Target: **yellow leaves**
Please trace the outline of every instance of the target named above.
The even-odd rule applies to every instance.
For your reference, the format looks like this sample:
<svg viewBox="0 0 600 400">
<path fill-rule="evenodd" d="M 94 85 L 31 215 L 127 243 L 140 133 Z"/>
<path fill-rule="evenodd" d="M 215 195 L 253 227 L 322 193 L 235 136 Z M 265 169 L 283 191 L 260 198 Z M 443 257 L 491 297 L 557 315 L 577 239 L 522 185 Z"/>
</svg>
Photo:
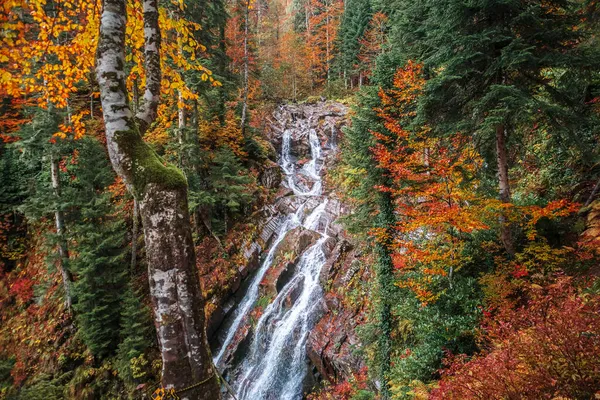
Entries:
<svg viewBox="0 0 600 400">
<path fill-rule="evenodd" d="M 51 136 L 55 138 L 66 139 L 67 135 L 62 131 L 60 131 L 55 133 Z"/>
<path fill-rule="evenodd" d="M 42 93 L 41 104 L 49 102 L 58 108 L 64 108 L 71 93 L 75 91 L 74 86 L 86 77 L 94 66 L 95 52 L 95 39 L 97 35 L 98 22 L 99 0 L 93 0 L 81 3 L 68 0 L 55 0 L 52 12 L 47 12 L 45 6 L 46 2 L 42 0 L 12 1 L 3 2 L 3 7 L 8 13 L 0 16 L 0 22 L 5 30 L 0 38 L 0 62 L 4 63 L 1 73 L 0 92 L 19 98 L 24 93 Z M 32 76 L 34 70 L 38 71 Z"/>
<path fill-rule="evenodd" d="M 8 83 L 12 81 L 12 75 L 10 72 L 3 70 L 5 71 L 0 71 L 0 83 L 4 84 Z"/>
</svg>

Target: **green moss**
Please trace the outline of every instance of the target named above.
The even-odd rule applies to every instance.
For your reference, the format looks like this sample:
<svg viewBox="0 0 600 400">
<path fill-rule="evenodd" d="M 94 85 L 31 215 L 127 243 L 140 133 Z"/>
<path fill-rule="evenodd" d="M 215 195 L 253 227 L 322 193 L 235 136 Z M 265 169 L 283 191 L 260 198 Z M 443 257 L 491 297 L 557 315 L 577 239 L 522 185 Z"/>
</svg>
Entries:
<svg viewBox="0 0 600 400">
<path fill-rule="evenodd" d="M 132 161 L 132 177 L 135 195 L 140 196 L 144 193 L 148 184 L 155 184 L 164 189 L 179 189 L 187 187 L 187 180 L 181 171 L 176 167 L 166 162 L 147 144 L 143 140 L 135 127 L 127 131 L 121 131 L 116 134 L 115 138 L 120 147 L 127 151 Z"/>
</svg>

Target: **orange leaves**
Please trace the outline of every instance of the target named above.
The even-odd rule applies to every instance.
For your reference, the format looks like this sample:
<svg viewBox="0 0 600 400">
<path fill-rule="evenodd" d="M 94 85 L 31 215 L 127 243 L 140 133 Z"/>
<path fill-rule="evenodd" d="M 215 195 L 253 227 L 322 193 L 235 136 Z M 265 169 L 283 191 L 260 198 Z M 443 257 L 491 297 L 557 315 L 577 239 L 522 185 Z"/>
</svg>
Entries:
<svg viewBox="0 0 600 400">
<path fill-rule="evenodd" d="M 310 61 L 312 69 L 316 73 L 314 77 L 316 81 L 320 83 L 329 78 L 331 66 L 331 62 L 334 56 L 334 46 L 341 20 L 341 16 L 343 12 L 343 2 L 340 0 L 310 0 L 306 5 L 309 9 L 310 18 L 307 25 L 307 41 Z"/>
<path fill-rule="evenodd" d="M 583 244 L 590 249 L 596 252 L 600 252 L 600 201 L 596 201 L 591 203 L 589 212 L 587 217 L 586 230 L 582 236 Z"/>
<path fill-rule="evenodd" d="M 217 119 L 210 121 L 201 121 L 200 126 L 200 138 L 202 143 L 206 150 L 215 150 L 224 146 L 229 147 L 235 155 L 244 160 L 248 154 L 243 150 L 244 140 L 241 128 L 233 110 L 228 110 L 226 118 L 225 125 L 221 126 Z"/>
<path fill-rule="evenodd" d="M 36 98 L 39 107 L 45 108 L 49 104 L 58 109 L 65 109 L 78 90 L 78 85 L 87 81 L 94 68 L 101 6 L 100 0 L 81 1 L 65 0 L 54 0 L 51 12 L 43 0 L 11 0 L 2 2 L 0 17 L 3 32 L 0 38 L 0 96 L 19 98 L 26 96 Z M 216 86 L 221 85 L 198 60 L 199 54 L 207 49 L 195 39 L 195 33 L 200 29 L 199 25 L 182 18 L 178 18 L 164 8 L 160 8 L 159 23 L 163 32 L 163 43 L 161 49 L 161 58 L 164 80 L 161 89 L 166 98 L 181 90 L 185 99 L 197 99 L 196 95 L 185 83 L 182 73 L 188 70 L 199 71 L 208 83 Z M 143 50 L 143 16 L 141 8 L 136 2 L 129 0 L 126 39 L 128 50 L 126 61 L 132 64 L 128 81 L 129 89 L 137 80 L 137 85 L 144 85 Z M 73 135 L 76 139 L 84 134 L 82 119 L 75 115 L 68 124 L 64 124 L 55 136 L 62 137 Z M 178 87 L 171 86 L 171 82 L 176 82 Z"/>
<path fill-rule="evenodd" d="M 184 71 L 197 71 L 201 73 L 202 79 L 217 87 L 220 83 L 214 79 L 210 70 L 203 66 L 197 57 L 207 49 L 196 40 L 194 35 L 201 29 L 200 25 L 184 18 L 180 18 L 178 14 L 168 10 L 163 7 L 159 8 L 159 22 L 162 38 L 160 53 L 162 75 L 161 88 L 161 95 L 167 102 L 181 93 L 184 100 L 197 100 L 197 95 L 186 83 L 184 77 Z M 129 52 L 126 56 L 126 61 L 133 63 L 127 82 L 129 92 L 133 93 L 133 86 L 144 87 L 145 83 L 145 76 L 143 50 L 144 42 L 143 14 L 141 9 L 137 6 L 135 2 L 129 1 L 127 7 L 128 21 L 126 31 L 126 42 Z"/>
<path fill-rule="evenodd" d="M 57 0 L 52 12 L 46 12 L 45 1 L 12 1 L 4 3 L 5 12 L 0 20 L 6 33 L 0 39 L 0 94 L 20 97 L 24 94 L 40 95 L 38 99 L 40 107 L 45 107 L 48 102 L 59 108 L 65 108 L 70 95 L 76 91 L 75 85 L 84 79 L 94 66 L 96 39 L 98 28 L 98 18 L 99 2 L 94 1 L 82 2 L 75 2 L 67 0 Z"/>
<path fill-rule="evenodd" d="M 53 134 L 53 137 L 58 138 L 65 139 L 68 135 L 72 135 L 74 139 L 81 139 L 85 134 L 85 124 L 83 121 L 84 116 L 89 115 L 90 111 L 86 109 L 81 111 L 74 115 L 70 116 L 69 120 L 67 123 L 59 125 L 59 131 Z"/>
<path fill-rule="evenodd" d="M 376 57 L 382 53 L 384 45 L 386 41 L 386 34 L 388 21 L 388 17 L 383 12 L 378 12 L 374 14 L 364 35 L 360 40 L 360 48 L 358 58 L 361 64 L 360 69 L 364 72 L 366 76 L 370 76 L 371 69 L 374 66 Z"/>
<path fill-rule="evenodd" d="M 536 206 L 532 206 L 525 208 L 529 218 L 526 225 L 526 232 L 529 240 L 535 240 L 537 235 L 535 228 L 535 226 L 540 219 L 545 218 L 553 219 L 570 215 L 580 209 L 581 205 L 577 203 L 572 202 L 565 199 L 562 199 L 551 202 L 544 207 Z"/>
<path fill-rule="evenodd" d="M 464 234 L 488 228 L 485 219 L 488 203 L 477 195 L 478 180 L 476 175 L 483 163 L 469 138 L 459 133 L 444 137 L 433 136 L 429 127 L 407 128 L 415 114 L 416 102 L 423 89 L 425 82 L 422 76 L 422 66 L 409 61 L 404 68 L 399 69 L 395 74 L 393 89 L 379 91 L 382 107 L 376 110 L 386 128 L 386 132 L 372 132 L 377 142 L 373 149 L 373 154 L 380 167 L 387 172 L 391 182 L 389 186 L 381 189 L 392 194 L 398 222 L 393 231 L 393 262 L 402 278 L 397 286 L 411 289 L 423 304 L 433 302 L 439 295 L 434 288 L 436 282 L 462 267 L 468 260 L 462 255 Z"/>
<path fill-rule="evenodd" d="M 534 272 L 544 275 L 556 269 L 557 261 L 564 259 L 566 249 L 552 249 L 537 236 L 536 227 L 542 218 L 553 219 L 568 216 L 579 209 L 580 205 L 564 200 L 555 201 L 543 206 L 519 206 L 488 197 L 480 191 L 482 184 L 479 177 L 484 164 L 470 137 L 457 133 L 442 136 L 434 135 L 427 126 L 413 126 L 417 103 L 425 84 L 422 74 L 422 65 L 409 62 L 395 73 L 392 89 L 379 91 L 382 106 L 376 111 L 386 129 L 380 132 L 371 132 L 377 141 L 372 150 L 379 167 L 387 174 L 390 183 L 385 187 L 377 188 L 392 195 L 397 223 L 393 228 L 392 238 L 373 231 L 373 236 L 382 242 L 392 243 L 393 261 L 400 277 L 398 286 L 412 290 L 420 301 L 427 304 L 439 297 L 439 283 L 470 262 L 464 251 L 470 234 L 498 226 L 501 214 L 515 227 L 522 229 L 530 242 L 516 257 L 516 264 L 510 266 L 508 274 L 520 279 Z"/>
</svg>

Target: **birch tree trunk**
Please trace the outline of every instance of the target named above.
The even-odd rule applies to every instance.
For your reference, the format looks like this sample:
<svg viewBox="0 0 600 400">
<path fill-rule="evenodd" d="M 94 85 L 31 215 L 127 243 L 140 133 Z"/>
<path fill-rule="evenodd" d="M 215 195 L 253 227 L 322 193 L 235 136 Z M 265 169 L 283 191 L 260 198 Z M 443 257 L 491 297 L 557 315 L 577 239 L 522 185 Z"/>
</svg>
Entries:
<svg viewBox="0 0 600 400">
<path fill-rule="evenodd" d="M 243 99 L 241 121 L 241 128 L 243 133 L 245 132 L 245 128 L 247 120 L 248 99 L 249 91 L 249 45 L 248 41 L 249 29 L 249 24 L 250 0 L 244 0 L 245 11 L 244 12 L 244 60 L 243 83 Z"/>
<path fill-rule="evenodd" d="M 149 280 L 157 334 L 162 356 L 162 383 L 165 388 L 174 388 L 181 399 L 211 400 L 220 398 L 220 391 L 206 338 L 204 308 L 196 267 L 187 200 L 187 181 L 178 169 L 165 163 L 143 140 L 141 135 L 155 119 L 160 91 L 160 38 L 157 0 L 144 0 L 144 24 L 147 85 L 138 114 L 134 117 L 129 105 L 125 82 L 125 41 L 126 13 L 125 0 L 104 0 L 98 48 L 96 73 L 100 88 L 107 146 L 113 167 L 137 199 L 145 237 Z"/>
<path fill-rule="evenodd" d="M 58 266 L 62 281 L 65 293 L 65 306 L 67 310 L 71 310 L 72 302 L 71 286 L 72 278 L 68 267 L 69 257 L 67 242 L 65 238 L 65 231 L 64 212 L 57 207 L 55 211 L 55 224 L 58 237 L 58 247 L 60 260 Z M 61 190 L 59 170 L 58 159 L 53 155 L 51 155 L 50 165 L 51 169 L 51 179 L 53 191 L 58 203 L 61 197 Z"/>
</svg>

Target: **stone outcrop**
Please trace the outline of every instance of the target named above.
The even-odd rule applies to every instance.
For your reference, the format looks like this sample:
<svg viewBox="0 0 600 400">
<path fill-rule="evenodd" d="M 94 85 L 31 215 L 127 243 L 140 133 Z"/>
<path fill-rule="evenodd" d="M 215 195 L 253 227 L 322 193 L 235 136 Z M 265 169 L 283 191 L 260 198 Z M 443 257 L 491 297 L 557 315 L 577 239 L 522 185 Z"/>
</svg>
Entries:
<svg viewBox="0 0 600 400">
<path fill-rule="evenodd" d="M 285 237 L 276 250 L 272 265 L 261 282 L 261 296 L 274 297 L 293 275 L 295 267 L 304 251 L 318 240 L 319 234 L 301 227 L 297 227 L 289 232 Z"/>
<path fill-rule="evenodd" d="M 368 278 L 368 272 L 361 263 L 357 252 L 347 240 L 341 239 L 334 248 L 321 272 L 320 279 L 322 285 L 327 291 L 324 298 L 325 313 L 310 333 L 307 344 L 308 355 L 319 376 L 333 382 L 337 382 L 348 378 L 363 367 L 363 360 L 353 353 L 360 341 L 356 333 L 356 327 L 365 322 L 365 302 L 363 298 L 358 296 L 363 284 Z M 357 298 L 354 302 L 348 300 L 352 292 L 356 292 Z"/>
<path fill-rule="evenodd" d="M 347 378 L 363 366 L 362 359 L 353 353 L 359 342 L 355 327 L 364 322 L 365 302 L 360 296 L 362 286 L 368 279 L 368 271 L 361 265 L 359 253 L 346 238 L 342 225 L 336 220 L 350 210 L 331 192 L 324 188 L 323 195 L 306 195 L 305 190 L 315 183 L 304 164 L 312 157 L 309 139 L 310 130 L 314 129 L 323 152 L 318 162 L 323 164 L 322 176 L 331 164 L 345 118 L 347 107 L 334 103 L 320 102 L 315 104 L 287 105 L 275 113 L 275 120 L 267 134 L 277 153 L 281 153 L 283 131 L 291 132 L 291 155 L 295 158 L 294 183 L 302 188 L 297 196 L 287 185 L 287 176 L 282 174 L 278 164 L 269 164 L 259 173 L 259 181 L 265 188 L 276 189 L 275 201 L 255 214 L 256 231 L 253 237 L 239 246 L 239 252 L 243 257 L 228 285 L 230 293 L 216 301 L 209 323 L 209 336 L 221 325 L 227 327 L 234 318 L 227 318 L 235 308 L 236 303 L 244 294 L 254 272 L 258 269 L 286 219 L 295 213 L 299 220 L 306 222 L 307 216 L 326 200 L 325 212 L 311 217 L 311 224 L 304 224 L 321 233 L 300 226 L 289 231 L 274 251 L 272 261 L 258 287 L 258 299 L 252 309 L 244 318 L 240 330 L 233 330 L 235 337 L 228 346 L 222 364 L 231 379 L 235 379 L 235 368 L 246 355 L 248 344 L 260 339 L 260 331 L 255 325 L 269 304 L 277 295 L 282 310 L 293 308 L 307 281 L 306 276 L 296 274 L 303 253 L 321 239 L 323 253 L 327 260 L 318 277 L 323 290 L 323 298 L 313 309 L 321 309 L 310 318 L 316 321 L 306 344 L 307 355 L 316 373 L 304 382 L 308 390 L 318 379 L 326 379 L 332 382 Z M 357 301 L 348 299 L 357 295 Z"/>
<path fill-rule="evenodd" d="M 259 180 L 262 186 L 268 189 L 273 189 L 279 187 L 281 183 L 282 179 L 282 175 L 281 170 L 278 164 L 274 162 L 269 160 L 259 176 Z"/>
<path fill-rule="evenodd" d="M 276 122 L 270 126 L 271 130 L 267 133 L 271 142 L 275 147 L 278 153 L 281 151 L 282 137 L 283 131 L 290 128 L 297 121 L 306 120 L 310 121 L 310 127 L 315 129 L 320 139 L 324 149 L 332 149 L 336 147 L 339 140 L 341 127 L 346 123 L 345 116 L 348 111 L 347 107 L 339 103 L 327 102 L 320 102 L 312 104 L 289 104 L 277 111 L 276 118 Z M 291 154 L 300 160 L 310 158 L 310 148 L 307 135 L 308 135 L 306 127 L 298 126 L 302 129 L 292 129 L 292 146 Z"/>
</svg>

